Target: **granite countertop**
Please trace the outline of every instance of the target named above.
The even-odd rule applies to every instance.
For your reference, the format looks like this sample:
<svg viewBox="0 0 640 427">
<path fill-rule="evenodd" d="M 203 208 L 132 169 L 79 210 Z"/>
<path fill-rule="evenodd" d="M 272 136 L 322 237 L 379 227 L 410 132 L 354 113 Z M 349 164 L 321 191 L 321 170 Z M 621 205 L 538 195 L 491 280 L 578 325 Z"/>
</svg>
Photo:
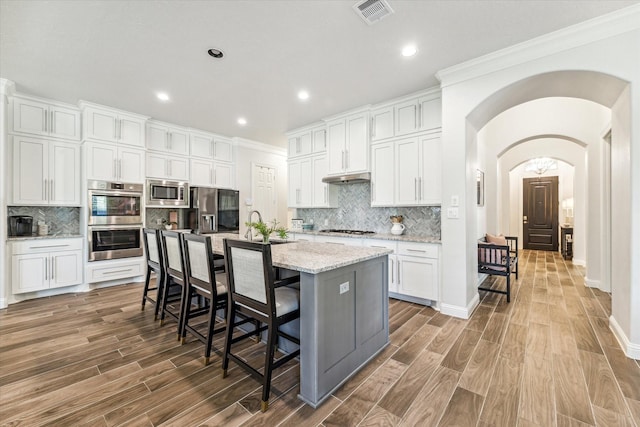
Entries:
<svg viewBox="0 0 640 427">
<path fill-rule="evenodd" d="M 22 241 L 26 240 L 49 239 L 72 238 L 83 238 L 84 236 L 78 233 L 60 233 L 58 234 L 54 234 L 42 236 L 35 234 L 28 236 L 8 236 L 6 241 Z"/>
<path fill-rule="evenodd" d="M 440 238 L 424 236 L 406 235 L 395 235 L 388 233 L 378 233 L 361 235 L 340 233 L 315 231 L 289 231 L 289 234 L 316 235 L 323 236 L 332 236 L 359 239 L 375 239 L 399 241 L 409 242 L 432 243 L 440 244 L 441 242 Z"/>
<path fill-rule="evenodd" d="M 326 243 L 306 242 L 291 242 L 291 243 L 272 245 L 272 261 L 274 266 L 311 274 L 316 274 L 392 253 L 391 249 L 335 245 Z M 239 240 L 245 240 L 237 234 L 227 233 L 211 234 L 214 253 L 223 254 L 223 240 L 227 238 Z"/>
</svg>

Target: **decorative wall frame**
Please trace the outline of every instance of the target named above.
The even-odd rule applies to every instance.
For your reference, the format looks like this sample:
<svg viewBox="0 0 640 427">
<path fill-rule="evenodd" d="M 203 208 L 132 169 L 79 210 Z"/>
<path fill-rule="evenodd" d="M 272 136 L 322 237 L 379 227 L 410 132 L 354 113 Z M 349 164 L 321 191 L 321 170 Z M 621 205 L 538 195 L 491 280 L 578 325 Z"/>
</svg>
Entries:
<svg viewBox="0 0 640 427">
<path fill-rule="evenodd" d="M 477 170 L 477 177 L 476 175 L 477 184 L 476 182 L 477 188 L 477 206 L 484 206 L 484 174 L 481 170 Z"/>
</svg>

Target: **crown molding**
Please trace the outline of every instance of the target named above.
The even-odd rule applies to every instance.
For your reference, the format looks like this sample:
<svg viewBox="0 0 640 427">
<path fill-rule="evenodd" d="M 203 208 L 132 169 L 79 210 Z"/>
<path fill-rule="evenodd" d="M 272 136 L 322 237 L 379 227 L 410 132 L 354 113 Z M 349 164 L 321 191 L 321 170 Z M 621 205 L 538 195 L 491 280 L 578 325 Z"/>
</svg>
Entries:
<svg viewBox="0 0 640 427">
<path fill-rule="evenodd" d="M 15 82 L 12 81 L 7 79 L 1 78 L 0 79 L 0 95 L 9 96 L 13 95 L 15 92 Z"/>
<path fill-rule="evenodd" d="M 264 143 L 238 137 L 233 138 L 235 146 L 268 153 L 273 154 L 280 155 L 286 157 L 287 155 L 287 150 L 284 148 L 277 147 Z"/>
<path fill-rule="evenodd" d="M 544 57 L 625 33 L 640 29 L 640 5 L 634 5 L 599 17 L 555 31 L 550 33 L 444 69 L 437 72 L 436 77 L 441 83 L 441 87 L 445 87 Z"/>
</svg>

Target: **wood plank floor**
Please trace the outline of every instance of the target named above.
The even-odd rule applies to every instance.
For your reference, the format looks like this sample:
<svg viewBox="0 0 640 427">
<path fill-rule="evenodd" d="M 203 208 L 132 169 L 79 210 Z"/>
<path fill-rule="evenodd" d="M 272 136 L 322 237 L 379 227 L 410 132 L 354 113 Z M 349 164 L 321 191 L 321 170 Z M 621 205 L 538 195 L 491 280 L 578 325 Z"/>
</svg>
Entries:
<svg viewBox="0 0 640 427">
<path fill-rule="evenodd" d="M 265 413 L 259 413 L 260 386 L 232 363 L 228 378 L 222 379 L 219 356 L 213 356 L 210 366 L 202 366 L 202 345 L 190 336 L 183 346 L 177 341 L 174 321 L 161 326 L 153 320 L 153 306 L 140 311 L 140 283 L 22 302 L 0 311 L 0 426 L 55 426 L 165 426 L 373 426 L 640 426 L 640 365 L 625 356 L 607 325 L 612 303 L 609 295 L 584 287 L 583 271 L 552 252 L 522 251 L 520 264 L 521 274 L 508 305 L 502 295 L 482 292 L 482 302 L 468 321 L 448 317 L 430 308 L 390 299 L 390 345 L 315 411 L 297 399 L 299 370 L 295 360 L 276 371 L 270 409 Z M 243 351 L 247 359 L 260 360 L 264 345 L 249 343 Z M 493 286 L 504 286 L 504 278 L 491 279 Z M 213 346 L 221 348 L 220 337 Z"/>
</svg>

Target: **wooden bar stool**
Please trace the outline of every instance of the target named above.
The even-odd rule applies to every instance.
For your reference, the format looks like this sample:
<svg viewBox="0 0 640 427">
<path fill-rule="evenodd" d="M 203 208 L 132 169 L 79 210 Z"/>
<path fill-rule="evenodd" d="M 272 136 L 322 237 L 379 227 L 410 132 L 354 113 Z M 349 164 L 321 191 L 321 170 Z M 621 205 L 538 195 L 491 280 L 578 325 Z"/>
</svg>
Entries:
<svg viewBox="0 0 640 427">
<path fill-rule="evenodd" d="M 267 244 L 225 239 L 225 257 L 227 265 L 229 302 L 225 343 L 222 367 L 225 378 L 230 358 L 262 383 L 262 393 L 261 408 L 262 412 L 268 410 L 272 371 L 299 355 L 299 338 L 282 331 L 280 327 L 293 320 L 299 318 L 299 290 L 285 286 L 299 282 L 299 275 L 278 281 L 276 281 L 271 256 L 271 245 Z M 233 344 L 267 330 L 267 343 L 263 374 L 251 366 L 242 358 L 232 352 Z M 242 332 L 239 336 L 233 337 L 234 328 L 239 325 L 237 314 L 241 314 L 249 319 L 254 319 L 264 326 L 256 327 L 251 332 Z M 275 354 L 280 336 L 298 345 L 298 349 L 276 360 Z"/>
</svg>

